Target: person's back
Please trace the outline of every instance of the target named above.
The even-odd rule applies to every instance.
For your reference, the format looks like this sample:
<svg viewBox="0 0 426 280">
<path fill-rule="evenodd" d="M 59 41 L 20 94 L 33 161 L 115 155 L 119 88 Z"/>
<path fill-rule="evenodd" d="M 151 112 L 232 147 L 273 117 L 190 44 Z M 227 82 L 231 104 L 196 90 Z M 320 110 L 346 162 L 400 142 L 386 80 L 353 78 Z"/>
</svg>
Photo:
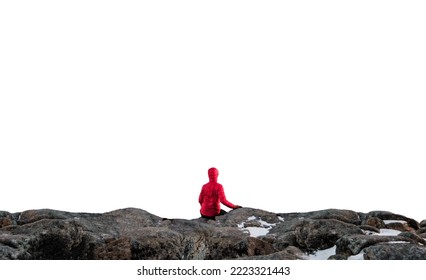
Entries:
<svg viewBox="0 0 426 280">
<path fill-rule="evenodd" d="M 220 203 L 222 203 L 228 207 L 234 209 L 241 207 L 233 204 L 227 200 L 224 191 L 223 186 L 217 182 L 218 174 L 218 170 L 215 168 L 211 168 L 208 170 L 209 182 L 203 186 L 199 198 L 199 202 L 201 206 L 200 212 L 203 217 L 208 218 L 214 218 L 215 216 L 224 214 L 226 211 L 220 209 Z"/>
</svg>

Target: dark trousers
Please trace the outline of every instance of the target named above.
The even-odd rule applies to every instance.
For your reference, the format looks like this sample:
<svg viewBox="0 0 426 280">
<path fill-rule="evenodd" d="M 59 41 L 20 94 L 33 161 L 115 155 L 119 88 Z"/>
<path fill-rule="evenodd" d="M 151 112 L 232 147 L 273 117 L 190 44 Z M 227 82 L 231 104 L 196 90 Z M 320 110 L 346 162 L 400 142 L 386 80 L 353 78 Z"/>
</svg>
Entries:
<svg viewBox="0 0 426 280">
<path fill-rule="evenodd" d="M 221 216 L 227 213 L 227 211 L 221 209 L 219 214 L 218 215 L 214 216 L 211 217 L 207 216 L 201 214 L 201 217 L 212 220 L 216 220 L 215 219 L 216 216 Z"/>
</svg>

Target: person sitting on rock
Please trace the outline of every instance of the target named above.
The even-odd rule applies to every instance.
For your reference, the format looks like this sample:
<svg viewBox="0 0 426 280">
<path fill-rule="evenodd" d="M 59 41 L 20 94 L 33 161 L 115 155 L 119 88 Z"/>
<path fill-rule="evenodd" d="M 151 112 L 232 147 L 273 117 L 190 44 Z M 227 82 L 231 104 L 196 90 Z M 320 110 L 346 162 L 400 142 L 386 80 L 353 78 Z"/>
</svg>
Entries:
<svg viewBox="0 0 426 280">
<path fill-rule="evenodd" d="M 200 213 L 203 218 L 211 219 L 215 219 L 215 217 L 228 213 L 220 208 L 220 202 L 230 208 L 234 209 L 241 208 L 241 206 L 233 204 L 227 200 L 224 191 L 223 186 L 217 182 L 218 174 L 219 174 L 218 169 L 213 167 L 208 170 L 209 182 L 202 187 L 201 192 L 199 196 L 199 201 L 201 208 Z"/>
</svg>

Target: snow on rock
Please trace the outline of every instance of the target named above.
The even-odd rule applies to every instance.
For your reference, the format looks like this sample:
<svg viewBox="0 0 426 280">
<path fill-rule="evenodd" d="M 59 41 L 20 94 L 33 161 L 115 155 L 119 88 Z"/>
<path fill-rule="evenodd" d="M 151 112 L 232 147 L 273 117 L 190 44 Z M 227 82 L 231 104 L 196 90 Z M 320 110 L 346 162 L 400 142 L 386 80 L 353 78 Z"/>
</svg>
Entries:
<svg viewBox="0 0 426 280">
<path fill-rule="evenodd" d="M 243 222 L 237 225 L 240 230 L 244 231 L 248 231 L 251 237 L 257 237 L 267 235 L 272 228 L 272 227 L 276 226 L 276 223 L 269 223 L 261 219 L 254 216 L 250 216 L 252 217 L 248 217 L 246 222 Z"/>
<path fill-rule="evenodd" d="M 367 230 L 363 230 L 363 233 L 366 235 L 370 235 L 387 236 L 398 236 L 401 232 L 402 231 L 391 229 L 380 229 L 380 233 L 375 232 Z"/>
<path fill-rule="evenodd" d="M 386 225 L 389 224 L 396 223 L 407 224 L 407 221 L 401 220 L 383 220 L 383 221 Z"/>
<path fill-rule="evenodd" d="M 270 229 L 265 228 L 253 227 L 248 227 L 243 229 L 249 231 L 250 236 L 252 237 L 256 237 L 263 236 L 267 234 L 268 234 Z"/>
<path fill-rule="evenodd" d="M 380 229 L 380 234 L 377 235 L 388 236 L 396 236 L 400 234 L 402 232 L 398 230 L 388 229 Z"/>
</svg>

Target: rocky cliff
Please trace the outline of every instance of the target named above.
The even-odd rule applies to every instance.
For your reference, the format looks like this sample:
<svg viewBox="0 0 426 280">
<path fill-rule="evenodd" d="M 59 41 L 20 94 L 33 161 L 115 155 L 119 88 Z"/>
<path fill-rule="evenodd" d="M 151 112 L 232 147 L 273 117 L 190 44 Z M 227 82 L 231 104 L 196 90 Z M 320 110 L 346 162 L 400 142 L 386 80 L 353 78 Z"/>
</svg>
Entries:
<svg viewBox="0 0 426 280">
<path fill-rule="evenodd" d="M 103 259 L 107 260 L 124 259 L 200 260 L 221 259 L 396 259 L 426 259 L 426 221 L 418 222 L 405 216 L 384 211 L 373 211 L 365 214 L 353 211 L 332 209 L 302 213 L 273 213 L 257 209 L 247 208 L 236 209 L 212 222 L 201 218 L 191 220 L 177 219 L 165 219 L 139 209 L 127 208 L 102 214 L 84 213 L 72 213 L 47 209 L 26 211 L 21 213 L 0 212 L 0 259 Z"/>
</svg>

